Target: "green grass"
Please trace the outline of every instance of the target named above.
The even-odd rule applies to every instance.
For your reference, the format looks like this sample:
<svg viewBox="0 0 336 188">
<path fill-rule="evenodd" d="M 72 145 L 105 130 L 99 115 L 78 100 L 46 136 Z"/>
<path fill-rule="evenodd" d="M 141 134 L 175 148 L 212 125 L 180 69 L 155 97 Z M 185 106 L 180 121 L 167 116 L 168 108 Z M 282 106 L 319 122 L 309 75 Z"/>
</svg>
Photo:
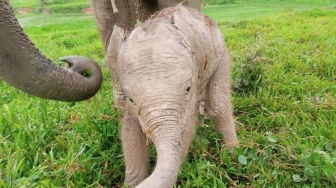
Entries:
<svg viewBox="0 0 336 188">
<path fill-rule="evenodd" d="M 85 4 L 89 5 L 89 1 L 85 0 L 70 0 L 72 1 L 64 0 L 28 0 L 10 0 L 11 4 L 16 8 L 21 7 L 31 7 L 33 8 L 41 6 L 42 3 L 40 2 L 47 2 L 47 6 L 61 5 L 65 6 L 79 4 Z"/>
<path fill-rule="evenodd" d="M 335 5 L 325 8 L 312 5 L 288 9 L 287 7 L 274 8 L 274 13 L 262 15 L 263 6 L 254 7 L 255 17 L 247 19 L 243 16 L 236 18 L 247 6 L 243 4 L 230 6 L 230 12 L 223 6 L 204 7 L 204 11 L 219 22 L 233 61 L 233 99 L 237 128 L 241 146 L 234 154 L 220 148 L 219 137 L 210 120 L 204 120 L 210 126 L 197 128 L 194 140 L 188 156 L 179 173 L 177 187 L 336 187 L 336 75 L 336 12 Z M 26 31 L 39 48 L 49 57 L 56 61 L 60 57 L 68 55 L 83 55 L 96 59 L 103 69 L 104 83 L 99 93 L 88 101 L 77 103 L 68 103 L 44 100 L 24 94 L 4 83 L 0 83 L 0 187 L 122 187 L 124 174 L 123 156 L 121 149 L 118 114 L 113 107 L 112 85 L 108 70 L 104 64 L 104 56 L 98 33 L 91 17 L 70 14 L 72 15 L 23 15 L 20 19 Z"/>
<path fill-rule="evenodd" d="M 334 0 L 202 0 L 203 4 L 218 5 L 237 4 L 244 4 L 265 3 L 292 3 L 309 4 L 325 5 L 328 4 L 335 3 Z"/>
<path fill-rule="evenodd" d="M 63 31 L 67 32 L 70 26 L 73 30 L 79 29 L 77 28 L 95 29 L 96 25 L 95 25 L 93 16 L 89 15 L 79 14 L 54 14 L 46 15 L 38 14 L 20 15 L 19 13 L 18 17 L 20 21 L 21 26 L 25 28 L 25 29 L 29 29 L 31 28 L 32 32 L 36 32 L 40 31 L 42 32 L 37 34 L 43 34 L 43 32 L 49 31 L 53 31 L 57 28 L 61 26 L 60 30 L 65 30 Z M 64 25 L 65 29 L 62 25 Z"/>
<path fill-rule="evenodd" d="M 269 2 L 265 3 L 261 3 L 241 4 L 216 5 L 203 6 L 202 11 L 206 14 L 210 15 L 213 20 L 220 21 L 226 20 L 235 21 L 239 21 L 243 19 L 253 19 L 262 17 L 273 16 L 280 13 L 283 14 L 289 13 L 293 11 L 302 11 L 306 10 L 320 7 L 321 5 L 314 4 L 310 4 L 291 2 Z"/>
<path fill-rule="evenodd" d="M 48 9 L 50 13 L 81 13 L 82 9 L 89 7 L 89 1 L 87 0 L 73 0 L 69 1 L 65 0 L 28 0 L 30 1 L 24 0 L 12 0 L 10 1 L 15 11 L 19 8 L 33 8 L 33 12 L 37 13 L 41 13 L 43 8 L 44 9 Z M 46 3 L 40 3 L 42 2 L 48 2 Z"/>
</svg>

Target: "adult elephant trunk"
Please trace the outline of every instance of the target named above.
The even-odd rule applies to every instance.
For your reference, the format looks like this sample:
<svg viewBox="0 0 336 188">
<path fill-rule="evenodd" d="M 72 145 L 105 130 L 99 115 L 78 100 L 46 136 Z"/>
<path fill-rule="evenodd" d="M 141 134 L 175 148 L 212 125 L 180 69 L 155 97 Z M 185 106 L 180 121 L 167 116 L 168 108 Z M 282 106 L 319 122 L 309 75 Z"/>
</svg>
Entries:
<svg viewBox="0 0 336 188">
<path fill-rule="evenodd" d="M 87 99 L 93 96 L 100 88 L 102 81 L 102 74 L 98 65 L 88 58 L 80 57 L 68 57 L 61 59 L 64 61 L 69 63 L 69 69 L 63 69 L 48 59 L 37 49 L 24 32 L 16 19 L 8 0 L 0 0 L 0 79 L 23 91 L 36 96 L 48 99 L 64 101 L 79 101 Z"/>
<path fill-rule="evenodd" d="M 157 161 L 156 166 L 152 174 L 137 187 L 151 187 L 170 188 L 175 184 L 179 170 L 185 158 L 194 133 L 194 127 L 196 119 L 194 107 L 187 108 L 187 112 L 182 105 L 171 102 L 165 102 L 159 104 L 157 103 L 148 107 L 144 107 L 140 112 L 141 119 L 140 121 L 146 134 L 154 143 L 157 153 Z"/>
</svg>

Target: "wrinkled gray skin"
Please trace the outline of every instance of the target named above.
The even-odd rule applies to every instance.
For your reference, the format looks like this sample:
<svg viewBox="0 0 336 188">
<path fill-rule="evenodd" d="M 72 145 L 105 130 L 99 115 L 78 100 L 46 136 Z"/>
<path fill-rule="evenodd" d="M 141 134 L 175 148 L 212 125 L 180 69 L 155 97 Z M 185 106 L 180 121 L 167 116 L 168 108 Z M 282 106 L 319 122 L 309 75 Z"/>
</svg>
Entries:
<svg viewBox="0 0 336 188">
<path fill-rule="evenodd" d="M 230 94 L 230 60 L 228 52 L 217 24 L 196 10 L 187 8 L 181 5 L 166 8 L 136 28 L 128 35 L 121 27 L 115 26 L 107 52 L 108 65 L 112 74 L 118 76 L 115 81 L 115 87 L 120 88 L 115 94 L 115 103 L 124 110 L 122 130 L 122 139 L 126 168 L 126 184 L 131 187 L 152 188 L 159 188 L 171 187 L 175 184 L 179 169 L 186 155 L 194 133 L 194 129 L 199 111 L 200 103 L 205 103 L 206 112 L 213 120 L 218 131 L 223 135 L 224 147 L 230 148 L 239 145 L 235 131 Z M 157 151 L 157 165 L 149 177 L 148 146 L 148 140 L 152 141 Z"/>
<path fill-rule="evenodd" d="M 199 10 L 201 6 L 202 0 L 121 0 L 90 0 L 91 7 L 93 10 L 96 19 L 97 25 L 102 41 L 105 51 L 109 48 L 111 35 L 112 35 L 114 26 L 116 25 L 126 31 L 132 31 L 135 27 L 137 23 L 137 20 L 142 22 L 146 20 L 159 11 L 165 8 L 181 3 L 186 6 Z M 122 95 L 118 93 L 123 92 L 118 83 L 119 81 L 118 71 L 116 71 L 117 67 L 116 63 L 110 62 L 116 58 L 111 58 L 107 57 L 105 61 L 106 65 L 112 65 L 109 67 L 111 70 L 111 76 L 114 83 L 114 90 L 113 88 L 115 99 Z M 116 54 L 112 52 L 119 49 L 116 48 L 110 48 L 109 54 L 106 56 Z M 115 2 L 116 8 L 118 9 L 118 13 L 114 13 L 114 9 L 111 2 Z M 111 42 L 116 46 L 119 46 L 120 41 L 115 40 Z M 114 102 L 117 107 L 119 102 L 119 100 L 115 100 Z"/>
<path fill-rule="evenodd" d="M 177 4 L 183 2 L 184 5 L 194 8 L 199 10 L 201 6 L 202 0 L 94 0 L 90 0 L 92 10 L 93 9 L 97 24 L 97 26 L 106 52 L 108 46 L 113 29 L 115 24 L 125 30 L 130 31 L 134 28 L 138 20 L 142 22 L 146 20 L 155 13 L 160 10 L 169 6 Z M 119 13 L 114 13 L 112 3 L 114 1 Z"/>
<path fill-rule="evenodd" d="M 10 5 L 8 0 L 0 0 L 0 79 L 17 88 L 29 94 L 48 99 L 72 102 L 73 101 L 79 101 L 87 99 L 93 96 L 100 88 L 102 81 L 102 74 L 98 65 L 88 58 L 76 56 L 62 58 L 61 61 L 64 61 L 68 63 L 68 69 L 64 69 L 58 66 L 44 56 L 34 45 L 30 40 L 28 36 L 24 33 L 17 20 Z"/>
</svg>

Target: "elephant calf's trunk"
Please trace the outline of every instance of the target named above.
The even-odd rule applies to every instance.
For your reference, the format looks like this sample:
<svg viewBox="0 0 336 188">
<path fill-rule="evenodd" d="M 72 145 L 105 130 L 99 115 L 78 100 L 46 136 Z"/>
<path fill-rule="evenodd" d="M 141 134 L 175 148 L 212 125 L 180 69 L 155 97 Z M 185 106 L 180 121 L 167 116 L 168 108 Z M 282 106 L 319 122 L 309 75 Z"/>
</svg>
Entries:
<svg viewBox="0 0 336 188">
<path fill-rule="evenodd" d="M 182 120 L 177 110 L 171 110 L 173 108 L 169 108 L 170 110 L 158 110 L 160 115 L 156 116 L 150 115 L 156 112 L 150 113 L 143 113 L 147 115 L 148 121 L 146 133 L 149 133 L 148 137 L 149 136 L 153 142 L 157 151 L 157 163 L 154 172 L 143 182 L 138 187 L 164 187 L 173 187 L 176 181 L 178 172 L 183 162 L 186 155 L 193 136 L 194 130 L 194 125 L 195 121 L 193 115 L 186 117 L 189 117 L 187 121 L 188 125 L 181 122 Z"/>
</svg>

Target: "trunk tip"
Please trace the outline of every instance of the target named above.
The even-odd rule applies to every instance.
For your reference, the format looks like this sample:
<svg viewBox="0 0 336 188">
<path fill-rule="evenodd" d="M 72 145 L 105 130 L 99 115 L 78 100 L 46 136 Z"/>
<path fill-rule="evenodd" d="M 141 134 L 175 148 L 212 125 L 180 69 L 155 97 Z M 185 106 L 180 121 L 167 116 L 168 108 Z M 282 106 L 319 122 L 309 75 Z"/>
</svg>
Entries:
<svg viewBox="0 0 336 188">
<path fill-rule="evenodd" d="M 74 72 L 76 72 L 80 74 L 85 77 L 90 77 L 94 74 L 99 73 L 97 74 L 102 74 L 100 68 L 96 62 L 88 58 L 81 56 L 68 56 L 60 58 L 60 61 L 65 62 L 68 64 L 68 69 Z"/>
</svg>

